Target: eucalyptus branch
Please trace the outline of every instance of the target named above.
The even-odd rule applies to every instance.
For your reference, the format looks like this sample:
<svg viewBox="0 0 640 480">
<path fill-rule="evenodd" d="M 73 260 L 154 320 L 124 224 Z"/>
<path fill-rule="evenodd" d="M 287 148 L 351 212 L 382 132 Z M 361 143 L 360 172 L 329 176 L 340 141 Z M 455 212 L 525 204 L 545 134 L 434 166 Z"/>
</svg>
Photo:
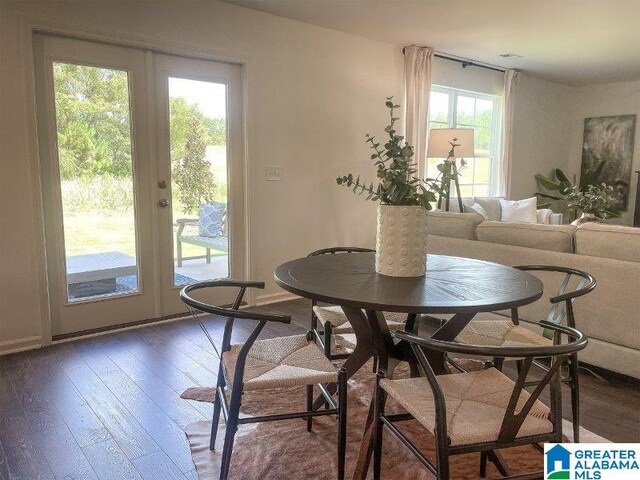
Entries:
<svg viewBox="0 0 640 480">
<path fill-rule="evenodd" d="M 367 199 L 380 202 L 387 205 L 420 205 L 428 210 L 432 208 L 431 203 L 436 201 L 436 192 L 441 192 L 434 179 L 421 179 L 417 177 L 417 166 L 413 160 L 414 149 L 404 141 L 404 137 L 396 134 L 395 124 L 400 118 L 394 116 L 395 110 L 401 107 L 393 103 L 392 97 L 388 97 L 385 102 L 390 114 L 389 125 L 384 129 L 389 138 L 383 146 L 370 134 L 366 134 L 366 142 L 375 153 L 371 154 L 371 159 L 375 160 L 376 172 L 379 182 L 375 189 L 373 183 L 367 184 L 360 181 L 360 177 L 354 178 L 353 174 L 338 177 L 336 181 L 338 185 L 352 188 L 353 192 L 360 195 L 367 194 Z"/>
</svg>

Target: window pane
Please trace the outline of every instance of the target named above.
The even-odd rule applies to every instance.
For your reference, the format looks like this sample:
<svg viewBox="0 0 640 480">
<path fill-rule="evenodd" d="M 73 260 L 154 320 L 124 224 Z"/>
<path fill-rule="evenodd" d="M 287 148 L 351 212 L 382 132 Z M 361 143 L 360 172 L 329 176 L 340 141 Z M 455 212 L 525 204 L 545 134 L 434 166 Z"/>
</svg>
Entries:
<svg viewBox="0 0 640 480">
<path fill-rule="evenodd" d="M 436 179 L 439 173 L 437 166 L 438 165 L 444 160 L 440 159 L 428 158 L 427 161 L 427 169 L 426 173 L 427 177 Z"/>
<path fill-rule="evenodd" d="M 449 103 L 450 95 L 445 93 L 433 91 L 430 95 L 429 112 L 430 110 L 429 117 L 430 121 L 434 121 L 441 122 L 448 124 L 449 120 Z"/>
<path fill-rule="evenodd" d="M 467 165 L 459 168 L 459 179 L 462 196 L 486 196 L 491 189 L 489 183 L 491 179 L 491 157 L 495 154 L 494 135 L 494 115 L 498 115 L 496 98 L 479 93 L 467 92 L 445 87 L 442 91 L 432 91 L 430 99 L 430 128 L 473 128 L 475 140 L 475 158 L 466 159 Z M 443 160 L 439 159 L 427 159 L 427 176 L 434 178 L 439 173 L 436 167 Z M 447 119 L 445 114 L 453 106 L 454 114 Z M 441 111 L 442 115 L 438 116 L 437 111 Z"/>
<path fill-rule="evenodd" d="M 475 152 L 477 157 L 484 156 L 489 156 L 490 152 L 491 140 L 491 129 L 487 127 L 476 127 L 474 130 Z"/>
<path fill-rule="evenodd" d="M 172 172 L 172 210 L 174 227 L 174 285 L 182 285 L 198 281 L 229 277 L 229 231 L 227 227 L 227 139 L 226 84 L 169 77 L 170 145 Z"/>
<path fill-rule="evenodd" d="M 475 125 L 479 127 L 492 127 L 493 102 L 488 100 L 482 99 L 477 99 L 476 104 Z"/>
<path fill-rule="evenodd" d="M 474 196 L 477 197 L 487 197 L 488 195 L 488 185 L 475 185 L 474 188 Z"/>
<path fill-rule="evenodd" d="M 473 179 L 474 159 L 465 159 L 466 164 L 463 167 L 458 160 L 458 168 L 459 180 L 460 184 L 473 184 Z"/>
<path fill-rule="evenodd" d="M 461 185 L 460 189 L 461 191 L 461 197 L 464 198 L 473 197 L 473 187 L 469 185 Z M 456 198 L 455 194 L 453 191 L 451 196 L 452 200 Z"/>
<path fill-rule="evenodd" d="M 54 62 L 53 70 L 57 139 L 66 262 L 68 300 L 72 302 L 97 297 L 127 294 L 139 291 L 135 223 L 133 167 L 128 75 L 126 71 Z"/>
<path fill-rule="evenodd" d="M 475 184 L 489 184 L 490 158 L 475 158 L 474 181 Z"/>
<path fill-rule="evenodd" d="M 457 119 L 456 123 L 459 125 L 474 125 L 475 107 L 475 99 L 471 97 L 460 95 L 459 94 L 457 102 Z"/>
</svg>

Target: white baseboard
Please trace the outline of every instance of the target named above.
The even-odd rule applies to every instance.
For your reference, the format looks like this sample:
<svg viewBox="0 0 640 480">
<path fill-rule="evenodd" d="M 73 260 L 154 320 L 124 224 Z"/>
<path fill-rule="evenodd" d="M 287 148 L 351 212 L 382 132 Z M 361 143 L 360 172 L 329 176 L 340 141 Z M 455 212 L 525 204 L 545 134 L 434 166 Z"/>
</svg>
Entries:
<svg viewBox="0 0 640 480">
<path fill-rule="evenodd" d="M 1 342 L 0 343 L 0 355 L 4 355 L 33 349 L 38 348 L 42 346 L 42 340 L 41 336 L 34 336 L 30 337 L 26 337 L 19 339 Z"/>
<path fill-rule="evenodd" d="M 294 300 L 302 297 L 297 296 L 288 292 L 280 292 L 272 294 L 264 295 L 260 295 L 256 297 L 256 306 L 260 306 L 287 301 Z"/>
</svg>

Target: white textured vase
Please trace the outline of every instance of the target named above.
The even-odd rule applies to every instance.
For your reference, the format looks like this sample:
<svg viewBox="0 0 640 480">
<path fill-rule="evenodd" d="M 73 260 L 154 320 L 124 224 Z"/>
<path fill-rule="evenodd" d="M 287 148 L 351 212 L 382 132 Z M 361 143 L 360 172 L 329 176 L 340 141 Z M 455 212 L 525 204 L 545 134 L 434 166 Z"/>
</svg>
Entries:
<svg viewBox="0 0 640 480">
<path fill-rule="evenodd" d="M 426 271 L 427 246 L 426 209 L 420 206 L 401 206 L 379 205 L 377 213 L 376 273 L 398 277 L 417 277 L 425 275 Z"/>
</svg>

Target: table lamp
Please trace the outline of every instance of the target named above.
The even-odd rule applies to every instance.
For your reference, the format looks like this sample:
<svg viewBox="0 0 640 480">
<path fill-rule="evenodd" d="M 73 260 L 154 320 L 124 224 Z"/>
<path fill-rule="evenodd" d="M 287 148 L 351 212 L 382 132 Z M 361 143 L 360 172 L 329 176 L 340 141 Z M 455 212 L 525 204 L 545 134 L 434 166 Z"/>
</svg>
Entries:
<svg viewBox="0 0 640 480">
<path fill-rule="evenodd" d="M 445 129 L 431 129 L 429 135 L 427 158 L 446 158 L 440 171 L 441 179 L 441 189 L 438 202 L 438 208 L 442 209 L 443 201 L 445 205 L 444 211 L 449 211 L 451 183 L 455 185 L 459 208 L 459 212 L 463 212 L 463 206 L 460 191 L 458 172 L 456 161 L 457 158 L 474 157 L 475 153 L 474 148 L 474 130 L 471 128 L 449 128 Z"/>
</svg>

